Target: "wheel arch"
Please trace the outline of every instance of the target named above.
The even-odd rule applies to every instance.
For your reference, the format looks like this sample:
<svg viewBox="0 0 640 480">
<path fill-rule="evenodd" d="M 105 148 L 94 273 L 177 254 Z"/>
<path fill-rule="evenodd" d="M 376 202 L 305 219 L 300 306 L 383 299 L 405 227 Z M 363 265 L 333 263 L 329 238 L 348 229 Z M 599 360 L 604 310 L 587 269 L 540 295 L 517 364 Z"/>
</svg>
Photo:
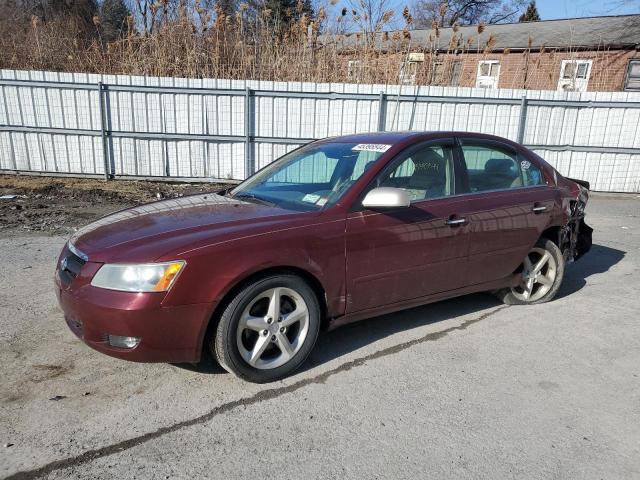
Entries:
<svg viewBox="0 0 640 480">
<path fill-rule="evenodd" d="M 312 289 L 317 297 L 321 312 L 321 328 L 326 330 L 329 322 L 327 301 L 325 288 L 317 277 L 307 270 L 293 266 L 284 265 L 282 266 L 273 266 L 256 271 L 237 280 L 232 285 L 224 294 L 217 304 L 208 320 L 200 342 L 200 351 L 203 352 L 205 344 L 210 340 L 215 333 L 220 316 L 228 304 L 239 291 L 247 285 L 259 279 L 274 275 L 291 274 L 295 275 L 303 279 Z"/>
<path fill-rule="evenodd" d="M 558 225 L 553 226 L 549 226 L 541 233 L 539 238 L 547 238 L 552 241 L 562 250 L 562 233 L 563 227 Z"/>
</svg>

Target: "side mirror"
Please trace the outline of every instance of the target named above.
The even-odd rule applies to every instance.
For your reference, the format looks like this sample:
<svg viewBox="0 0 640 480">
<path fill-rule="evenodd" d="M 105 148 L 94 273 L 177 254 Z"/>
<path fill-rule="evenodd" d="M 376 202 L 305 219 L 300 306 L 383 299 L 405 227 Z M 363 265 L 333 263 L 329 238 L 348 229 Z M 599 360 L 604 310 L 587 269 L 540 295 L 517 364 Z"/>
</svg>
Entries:
<svg viewBox="0 0 640 480">
<path fill-rule="evenodd" d="M 388 187 L 379 187 L 369 191 L 361 203 L 364 207 L 373 209 L 380 208 L 387 208 L 408 207 L 410 204 L 410 199 L 406 191 L 398 188 Z"/>
</svg>

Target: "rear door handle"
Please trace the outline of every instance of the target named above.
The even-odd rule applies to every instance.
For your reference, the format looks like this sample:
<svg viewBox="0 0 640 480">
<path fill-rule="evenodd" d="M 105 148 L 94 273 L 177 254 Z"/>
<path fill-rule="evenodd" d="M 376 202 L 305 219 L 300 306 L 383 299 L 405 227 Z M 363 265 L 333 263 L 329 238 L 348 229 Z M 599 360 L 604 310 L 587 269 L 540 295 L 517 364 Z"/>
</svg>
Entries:
<svg viewBox="0 0 640 480">
<path fill-rule="evenodd" d="M 457 226 L 462 225 L 466 223 L 466 218 L 465 218 L 451 217 L 453 218 L 449 218 L 446 222 L 447 225 L 452 226 Z"/>
<path fill-rule="evenodd" d="M 532 208 L 532 212 L 537 213 L 541 213 L 547 210 L 547 207 L 545 206 L 535 206 Z"/>
</svg>

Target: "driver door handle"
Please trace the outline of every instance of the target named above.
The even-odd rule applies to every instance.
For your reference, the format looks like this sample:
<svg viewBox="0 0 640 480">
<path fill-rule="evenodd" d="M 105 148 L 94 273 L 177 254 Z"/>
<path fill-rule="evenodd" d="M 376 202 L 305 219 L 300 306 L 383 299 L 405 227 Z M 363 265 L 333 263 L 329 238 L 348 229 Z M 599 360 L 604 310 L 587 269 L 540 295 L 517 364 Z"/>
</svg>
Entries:
<svg viewBox="0 0 640 480">
<path fill-rule="evenodd" d="M 457 226 L 462 225 L 466 223 L 466 218 L 462 217 L 450 217 L 446 222 L 447 225 L 452 226 Z"/>
<path fill-rule="evenodd" d="M 532 212 L 536 213 L 540 213 L 546 211 L 547 209 L 547 207 L 546 206 L 536 205 L 532 208 Z"/>
</svg>

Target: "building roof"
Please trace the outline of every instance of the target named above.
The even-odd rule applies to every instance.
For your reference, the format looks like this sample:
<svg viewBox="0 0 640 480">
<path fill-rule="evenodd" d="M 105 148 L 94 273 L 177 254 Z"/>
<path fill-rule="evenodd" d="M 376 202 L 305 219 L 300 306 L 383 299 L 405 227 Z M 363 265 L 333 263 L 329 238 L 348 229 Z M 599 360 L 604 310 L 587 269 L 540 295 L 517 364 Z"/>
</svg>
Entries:
<svg viewBox="0 0 640 480">
<path fill-rule="evenodd" d="M 453 28 L 440 28 L 438 37 L 433 29 L 419 29 L 411 31 L 411 43 L 417 48 L 421 47 L 441 51 L 447 51 L 451 43 L 452 35 L 456 35 L 457 44 L 466 51 L 484 50 L 489 38 L 493 38 L 492 51 L 531 49 L 538 50 L 544 46 L 547 49 L 579 49 L 618 48 L 625 49 L 640 48 L 640 14 L 539 21 L 535 22 L 486 25 L 482 34 L 478 34 L 478 26 L 460 26 L 455 33 Z M 376 37 L 376 46 L 381 49 L 398 47 L 399 40 L 393 41 L 393 35 L 379 33 Z M 344 48 L 352 48 L 362 41 L 357 34 L 341 36 L 338 40 L 338 45 Z M 328 43 L 333 39 L 328 34 L 321 37 L 321 43 Z M 531 47 L 528 46 L 531 38 Z"/>
</svg>

